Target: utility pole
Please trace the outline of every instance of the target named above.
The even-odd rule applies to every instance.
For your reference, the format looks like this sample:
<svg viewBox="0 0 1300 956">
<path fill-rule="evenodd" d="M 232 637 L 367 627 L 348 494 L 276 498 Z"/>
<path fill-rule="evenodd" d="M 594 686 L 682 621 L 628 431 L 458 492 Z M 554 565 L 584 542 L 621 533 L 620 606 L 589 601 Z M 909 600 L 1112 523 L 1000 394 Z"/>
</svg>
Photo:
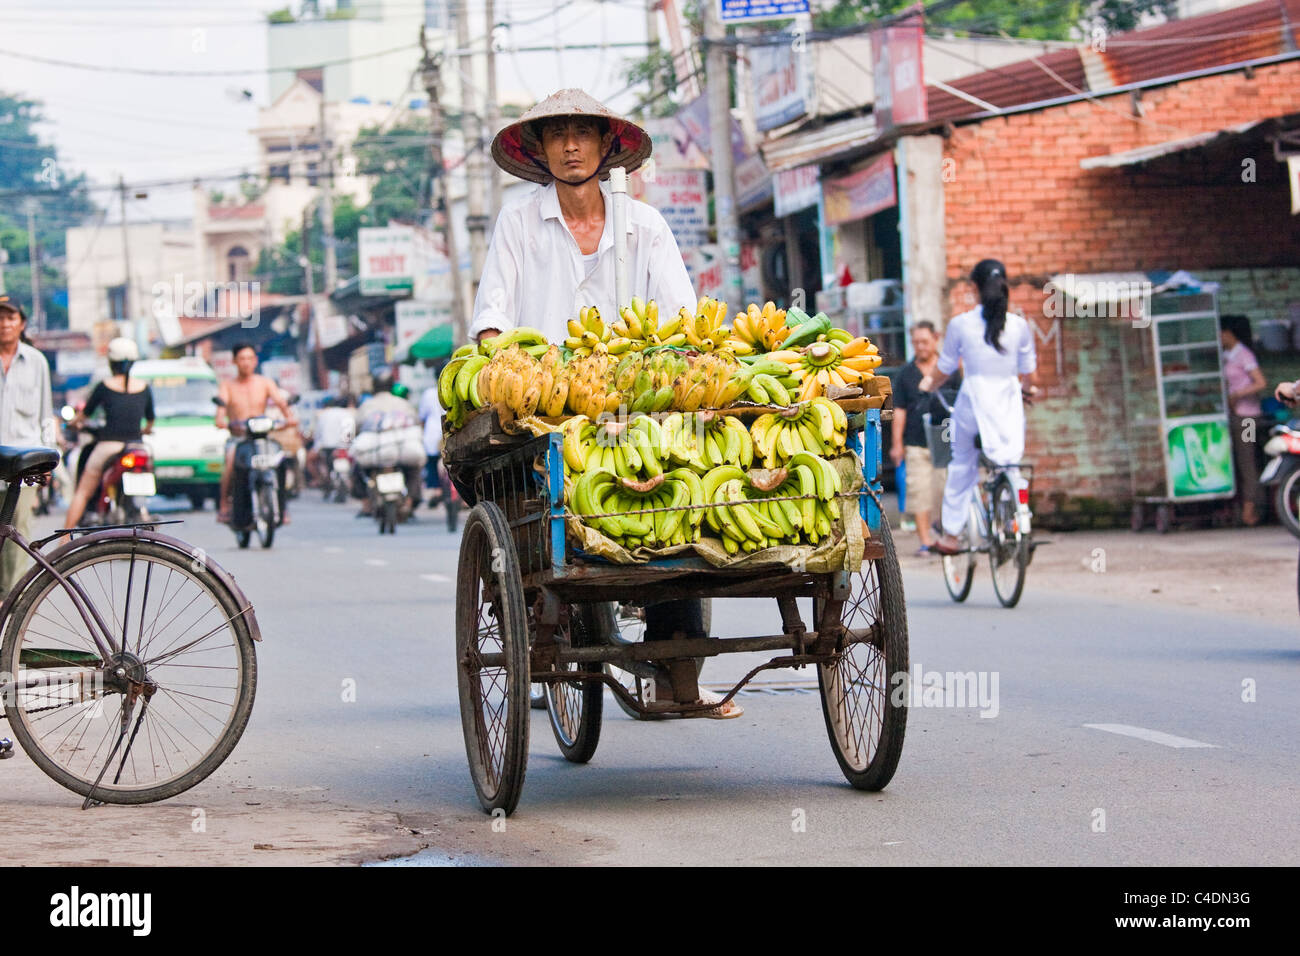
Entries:
<svg viewBox="0 0 1300 956">
<path fill-rule="evenodd" d="M 466 225 L 468 233 L 471 259 L 471 292 L 476 295 L 486 256 L 486 233 L 489 218 L 485 215 L 487 170 L 485 153 L 479 148 L 482 137 L 482 116 L 474 82 L 474 57 L 469 51 L 469 17 L 467 0 L 453 0 L 452 6 L 455 12 L 460 86 L 461 93 L 462 136 L 465 152 L 465 163 L 467 190 L 467 208 Z"/>
<path fill-rule="evenodd" d="M 654 56 L 660 52 L 660 45 L 658 25 L 658 12 L 662 0 L 646 0 L 646 20 L 647 48 L 649 55 Z M 655 99 L 659 92 L 659 85 L 657 81 L 657 63 L 656 68 L 651 74 L 649 95 L 651 100 Z"/>
<path fill-rule="evenodd" d="M 41 331 L 43 327 L 40 287 L 40 269 L 37 240 L 35 229 L 36 200 L 30 197 L 25 204 L 28 224 L 30 277 L 32 304 L 32 325 L 34 331 Z"/>
<path fill-rule="evenodd" d="M 494 32 L 495 24 L 494 0 L 485 0 L 485 16 L 487 32 L 486 65 L 486 93 L 487 97 L 486 114 L 487 135 L 494 137 L 500 126 L 500 116 L 497 87 Z M 491 220 L 495 220 L 501 210 L 502 196 L 500 174 L 493 164 L 486 164 L 488 180 L 488 215 Z"/>
<path fill-rule="evenodd" d="M 441 104 L 440 55 L 434 55 L 429 51 L 425 30 L 421 27 L 420 42 L 422 53 L 421 74 L 431 112 L 430 125 L 431 153 L 430 157 L 431 195 L 435 226 L 443 235 L 448 262 L 451 287 L 453 327 L 457 346 L 468 342 L 468 325 L 459 270 L 459 257 L 448 195 L 446 170 L 442 148 L 445 131 L 445 120 Z"/>
<path fill-rule="evenodd" d="M 721 21 L 717 2 L 705 1 L 706 78 L 714 197 L 718 244 L 723 262 L 722 300 L 731 303 L 733 308 L 741 308 L 742 290 L 740 264 L 740 239 L 739 220 L 734 193 L 734 167 L 731 142 L 730 87 L 727 48 L 721 42 L 725 37 L 725 28 Z"/>
<path fill-rule="evenodd" d="M 125 275 L 124 294 L 124 310 L 126 321 L 132 323 L 132 337 L 138 339 L 138 335 L 134 326 L 135 318 L 134 298 L 131 263 L 129 249 L 129 233 L 126 216 L 126 186 L 123 178 L 120 174 L 119 179 L 119 191 L 120 215 Z"/>
<path fill-rule="evenodd" d="M 327 295 L 333 292 L 337 285 L 337 268 L 332 191 L 333 169 L 332 144 L 329 139 L 324 86 L 322 82 L 318 127 L 319 138 L 318 153 L 318 175 L 322 184 L 320 194 L 324 257 L 323 291 Z"/>
</svg>

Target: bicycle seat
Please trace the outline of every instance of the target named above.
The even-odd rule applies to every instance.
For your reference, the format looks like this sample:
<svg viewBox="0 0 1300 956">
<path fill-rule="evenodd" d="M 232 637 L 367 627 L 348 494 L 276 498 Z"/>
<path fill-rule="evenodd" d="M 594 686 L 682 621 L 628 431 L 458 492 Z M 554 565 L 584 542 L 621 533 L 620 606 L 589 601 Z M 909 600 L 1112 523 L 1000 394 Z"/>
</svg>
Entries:
<svg viewBox="0 0 1300 956">
<path fill-rule="evenodd" d="M 51 472 L 61 459 L 59 452 L 50 448 L 36 447 L 0 446 L 0 480 L 10 482 Z"/>
</svg>

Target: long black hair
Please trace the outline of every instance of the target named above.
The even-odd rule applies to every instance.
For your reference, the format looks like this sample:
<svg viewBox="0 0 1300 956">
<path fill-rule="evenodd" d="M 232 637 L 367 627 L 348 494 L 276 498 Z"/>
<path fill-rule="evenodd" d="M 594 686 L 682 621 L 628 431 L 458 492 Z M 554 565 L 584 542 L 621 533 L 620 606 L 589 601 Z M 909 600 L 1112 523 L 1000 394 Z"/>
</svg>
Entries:
<svg viewBox="0 0 1300 956">
<path fill-rule="evenodd" d="M 1005 325 L 1009 298 L 1009 288 L 1007 283 L 1005 266 L 999 261 L 994 259 L 983 259 L 970 272 L 970 279 L 977 287 L 986 327 L 984 340 L 1000 353 L 1006 352 L 999 341 Z"/>
<path fill-rule="evenodd" d="M 1228 314 L 1220 316 L 1220 326 L 1222 330 L 1230 332 L 1242 344 L 1250 351 L 1254 352 L 1253 334 L 1250 320 L 1246 315 L 1238 314 Z"/>
<path fill-rule="evenodd" d="M 130 372 L 133 362 L 129 360 L 109 362 L 110 372 L 115 375 L 122 375 L 124 380 L 124 391 L 130 392 L 129 380 Z"/>
</svg>

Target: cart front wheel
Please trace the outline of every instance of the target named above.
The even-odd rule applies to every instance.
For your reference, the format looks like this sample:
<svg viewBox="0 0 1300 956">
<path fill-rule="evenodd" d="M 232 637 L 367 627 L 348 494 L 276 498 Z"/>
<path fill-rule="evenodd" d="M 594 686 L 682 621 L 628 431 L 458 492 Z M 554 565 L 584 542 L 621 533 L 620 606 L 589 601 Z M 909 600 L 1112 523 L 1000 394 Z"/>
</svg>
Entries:
<svg viewBox="0 0 1300 956">
<path fill-rule="evenodd" d="M 545 704 L 555 738 L 563 756 L 572 763 L 587 763 L 594 754 L 598 745 L 603 714 L 603 683 L 598 680 L 589 680 L 545 683 Z M 590 646 L 599 642 L 600 629 L 608 605 L 574 605 L 569 608 L 567 642 L 574 647 Z M 561 669 L 578 670 L 578 665 L 566 665 Z"/>
<path fill-rule="evenodd" d="M 492 502 L 482 502 L 471 510 L 461 542 L 457 582 L 456 638 L 457 674 L 463 732 L 472 780 L 483 809 L 489 814 L 501 808 L 508 816 L 517 805 L 525 777 L 529 731 L 529 669 L 527 619 L 517 555 L 502 511 Z M 482 658 L 494 654 L 498 659 L 488 664 Z"/>
<path fill-rule="evenodd" d="M 907 694 L 895 693 L 895 676 L 906 675 L 908 667 L 908 633 L 901 572 L 887 522 L 881 521 L 880 532 L 886 552 L 882 559 L 865 562 L 862 571 L 850 576 L 850 592 L 841 609 L 841 620 L 847 632 L 833 663 L 817 665 L 824 719 L 833 751 L 847 780 L 855 789 L 881 791 L 892 779 L 902 752 L 907 715 Z M 814 615 L 821 630 L 833 622 L 822 619 L 829 610 L 818 600 Z"/>
</svg>

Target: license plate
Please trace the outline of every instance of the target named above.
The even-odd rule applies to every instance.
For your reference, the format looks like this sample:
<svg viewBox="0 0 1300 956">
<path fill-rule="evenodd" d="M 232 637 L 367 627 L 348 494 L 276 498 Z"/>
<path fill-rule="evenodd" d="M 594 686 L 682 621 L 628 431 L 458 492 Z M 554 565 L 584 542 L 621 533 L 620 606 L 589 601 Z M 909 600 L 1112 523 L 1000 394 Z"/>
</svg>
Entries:
<svg viewBox="0 0 1300 956">
<path fill-rule="evenodd" d="M 1266 466 L 1259 479 L 1260 483 L 1268 483 L 1275 477 L 1281 466 L 1283 458 L 1279 457 L 1270 461 Z"/>
<path fill-rule="evenodd" d="M 123 493 L 128 496 L 135 497 L 141 496 L 146 497 L 153 497 L 156 493 L 156 487 L 154 474 L 150 473 L 124 472 L 122 476 Z"/>
<path fill-rule="evenodd" d="M 271 455 L 253 455 L 250 463 L 252 468 L 257 470 L 270 469 L 276 466 L 275 456 Z"/>
<path fill-rule="evenodd" d="M 158 466 L 155 470 L 155 475 L 159 478 L 183 478 L 192 477 L 195 469 L 191 466 Z"/>
<path fill-rule="evenodd" d="M 406 494 L 406 488 L 403 475 L 398 472 L 385 472 L 376 476 L 376 488 L 380 494 Z"/>
<path fill-rule="evenodd" d="M 333 462 L 333 470 L 337 472 L 345 473 L 350 470 L 350 462 L 346 459 L 335 459 Z"/>
</svg>

